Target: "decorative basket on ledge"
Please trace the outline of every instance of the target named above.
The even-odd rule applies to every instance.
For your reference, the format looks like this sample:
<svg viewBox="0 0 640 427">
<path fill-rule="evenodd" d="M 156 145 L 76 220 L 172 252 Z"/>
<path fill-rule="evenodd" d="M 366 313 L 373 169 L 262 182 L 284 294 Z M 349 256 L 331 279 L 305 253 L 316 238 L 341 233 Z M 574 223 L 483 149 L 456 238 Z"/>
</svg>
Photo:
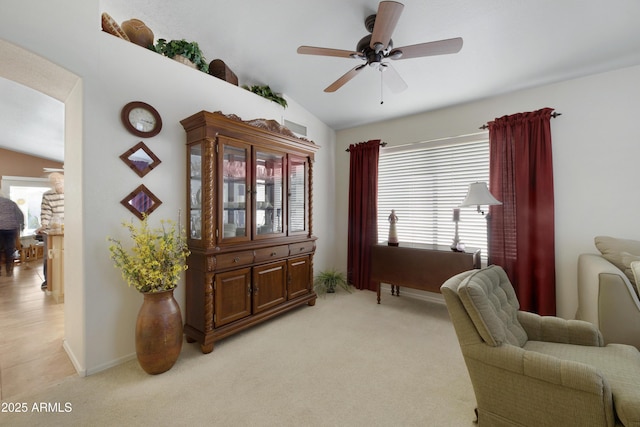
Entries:
<svg viewBox="0 0 640 427">
<path fill-rule="evenodd" d="M 176 55 L 171 58 L 183 64 L 191 67 L 192 68 L 196 69 L 198 68 L 195 63 L 194 63 L 182 55 Z"/>
<path fill-rule="evenodd" d="M 237 86 L 238 86 L 238 79 L 236 75 L 221 59 L 215 59 L 209 63 L 209 74 L 213 76 Z"/>
</svg>

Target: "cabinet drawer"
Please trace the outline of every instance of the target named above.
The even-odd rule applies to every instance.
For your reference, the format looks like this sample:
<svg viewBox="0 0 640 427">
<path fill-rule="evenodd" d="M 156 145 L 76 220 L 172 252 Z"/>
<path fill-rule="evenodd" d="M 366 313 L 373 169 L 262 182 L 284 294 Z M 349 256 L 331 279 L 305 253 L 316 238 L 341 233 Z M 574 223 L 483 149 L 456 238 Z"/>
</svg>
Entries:
<svg viewBox="0 0 640 427">
<path fill-rule="evenodd" d="M 289 255 L 289 249 L 287 245 L 281 245 L 283 246 L 278 246 L 260 249 L 255 250 L 255 262 L 261 262 L 279 258 L 285 257 Z"/>
<path fill-rule="evenodd" d="M 294 255 L 312 252 L 314 250 L 315 246 L 314 242 L 312 241 L 308 241 L 310 242 L 305 242 L 293 244 L 289 245 L 290 251 L 290 255 Z"/>
<path fill-rule="evenodd" d="M 217 270 L 236 267 L 252 264 L 254 259 L 253 251 L 243 251 L 239 252 L 217 255 L 216 258 L 216 268 Z"/>
</svg>

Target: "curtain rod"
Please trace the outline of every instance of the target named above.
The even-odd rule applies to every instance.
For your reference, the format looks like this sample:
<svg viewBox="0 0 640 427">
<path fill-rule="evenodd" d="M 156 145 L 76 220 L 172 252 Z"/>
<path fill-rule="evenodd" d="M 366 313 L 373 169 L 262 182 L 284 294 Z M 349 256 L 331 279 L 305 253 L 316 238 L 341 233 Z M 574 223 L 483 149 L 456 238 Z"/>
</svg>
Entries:
<svg viewBox="0 0 640 427">
<path fill-rule="evenodd" d="M 388 144 L 386 142 L 382 142 L 381 141 L 380 146 L 384 147 Z M 345 152 L 349 152 L 350 150 L 348 147 L 345 151 Z"/>
<path fill-rule="evenodd" d="M 553 112 L 551 115 L 552 118 L 556 118 L 558 116 L 562 115 L 562 113 Z M 485 130 L 488 129 L 488 125 L 486 124 L 483 125 L 478 128 L 481 129 Z"/>
</svg>

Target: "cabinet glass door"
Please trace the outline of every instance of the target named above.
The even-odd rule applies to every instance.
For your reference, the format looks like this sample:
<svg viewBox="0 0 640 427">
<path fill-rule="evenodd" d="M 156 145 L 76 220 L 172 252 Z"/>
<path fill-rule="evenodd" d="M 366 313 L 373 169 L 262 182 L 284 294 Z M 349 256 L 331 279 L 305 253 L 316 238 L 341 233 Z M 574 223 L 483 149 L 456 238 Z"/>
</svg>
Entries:
<svg viewBox="0 0 640 427">
<path fill-rule="evenodd" d="M 289 200 L 288 204 L 289 216 L 288 214 L 289 222 L 289 234 L 305 232 L 307 229 L 306 216 L 307 202 L 307 188 L 308 164 L 305 158 L 290 156 L 289 161 Z"/>
<path fill-rule="evenodd" d="M 250 216 L 247 207 L 251 204 L 248 182 L 248 166 L 250 147 L 244 144 L 234 142 L 225 138 L 221 138 L 222 163 L 221 167 L 222 181 L 221 199 L 222 203 L 221 229 L 218 234 L 224 240 L 246 240 L 250 234 Z"/>
<path fill-rule="evenodd" d="M 284 230 L 284 196 L 283 198 L 284 186 L 283 180 L 284 174 L 284 154 L 268 152 L 256 151 L 255 156 L 255 190 L 254 194 L 255 200 L 255 237 L 266 236 L 272 237 L 275 234 L 281 234 Z"/>
<path fill-rule="evenodd" d="M 198 240 L 202 238 L 202 163 L 202 146 L 199 144 L 190 147 L 189 154 L 189 173 L 190 177 L 189 184 L 190 209 L 189 228 L 189 238 Z"/>
</svg>

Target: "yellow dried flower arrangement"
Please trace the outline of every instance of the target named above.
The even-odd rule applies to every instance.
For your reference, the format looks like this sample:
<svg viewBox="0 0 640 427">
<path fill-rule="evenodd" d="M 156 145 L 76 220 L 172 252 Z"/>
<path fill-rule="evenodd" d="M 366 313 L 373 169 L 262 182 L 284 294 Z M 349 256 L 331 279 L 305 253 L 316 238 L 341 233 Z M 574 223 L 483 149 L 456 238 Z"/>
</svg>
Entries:
<svg viewBox="0 0 640 427">
<path fill-rule="evenodd" d="M 145 214 L 138 229 L 132 222 L 123 221 L 122 225 L 129 230 L 133 245 L 129 251 L 125 249 L 120 241 L 110 237 L 106 238 L 113 244 L 108 247 L 115 267 L 120 268 L 124 279 L 129 286 L 134 286 L 140 293 L 159 292 L 174 289 L 177 285 L 181 272 L 187 269 L 186 259 L 190 254 L 186 242 L 186 233 L 184 229 L 176 230 L 176 222 L 169 220 L 160 220 L 161 227 L 150 229 Z"/>
</svg>

